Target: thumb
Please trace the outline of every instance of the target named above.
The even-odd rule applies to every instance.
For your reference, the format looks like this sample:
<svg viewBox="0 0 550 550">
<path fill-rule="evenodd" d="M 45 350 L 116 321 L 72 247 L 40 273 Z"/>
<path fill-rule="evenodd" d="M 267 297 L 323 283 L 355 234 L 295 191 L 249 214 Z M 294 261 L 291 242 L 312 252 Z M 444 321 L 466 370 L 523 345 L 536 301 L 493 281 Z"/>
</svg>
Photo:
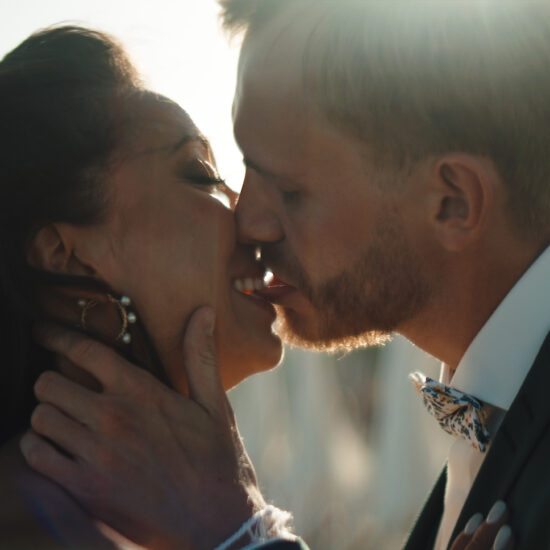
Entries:
<svg viewBox="0 0 550 550">
<path fill-rule="evenodd" d="M 188 378 L 190 398 L 212 414 L 221 412 L 225 399 L 225 394 L 223 389 L 219 372 L 214 337 L 215 311 L 210 307 L 204 306 L 197 309 L 192 315 L 188 323 L 183 344 L 184 367 Z"/>
</svg>

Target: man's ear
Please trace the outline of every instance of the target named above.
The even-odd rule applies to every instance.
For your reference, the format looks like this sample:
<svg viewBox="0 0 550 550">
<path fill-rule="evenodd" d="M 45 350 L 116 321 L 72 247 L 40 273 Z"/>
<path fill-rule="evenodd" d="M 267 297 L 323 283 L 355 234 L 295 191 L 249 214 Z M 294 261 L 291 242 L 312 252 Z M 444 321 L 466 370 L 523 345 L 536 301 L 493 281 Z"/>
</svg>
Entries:
<svg viewBox="0 0 550 550">
<path fill-rule="evenodd" d="M 53 273 L 79 276 L 92 276 L 96 271 L 76 254 L 76 244 L 78 240 L 78 229 L 71 224 L 55 223 L 42 228 L 35 233 L 27 249 L 27 260 L 29 265 L 37 269 Z"/>
<path fill-rule="evenodd" d="M 496 172 L 488 160 L 464 154 L 456 154 L 452 153 L 439 158 L 433 167 L 432 181 L 436 190 L 432 210 L 432 221 L 435 226 L 438 239 L 444 247 L 450 251 L 458 251 L 463 249 L 482 235 L 490 211 L 494 204 L 496 187 L 500 181 Z"/>
</svg>

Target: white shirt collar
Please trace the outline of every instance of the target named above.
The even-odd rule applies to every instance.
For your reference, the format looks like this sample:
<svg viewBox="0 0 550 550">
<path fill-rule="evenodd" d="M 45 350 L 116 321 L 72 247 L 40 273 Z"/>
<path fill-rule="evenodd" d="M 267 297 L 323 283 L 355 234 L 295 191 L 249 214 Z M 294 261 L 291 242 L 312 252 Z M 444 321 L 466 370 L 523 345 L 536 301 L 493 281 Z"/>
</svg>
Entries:
<svg viewBox="0 0 550 550">
<path fill-rule="evenodd" d="M 456 369 L 451 385 L 455 388 L 475 396 L 483 401 L 502 409 L 508 410 L 520 388 L 532 365 L 545 338 L 550 331 L 550 246 L 538 258 L 509 292 L 471 343 Z M 449 384 L 450 368 L 443 364 L 440 381 Z"/>
</svg>

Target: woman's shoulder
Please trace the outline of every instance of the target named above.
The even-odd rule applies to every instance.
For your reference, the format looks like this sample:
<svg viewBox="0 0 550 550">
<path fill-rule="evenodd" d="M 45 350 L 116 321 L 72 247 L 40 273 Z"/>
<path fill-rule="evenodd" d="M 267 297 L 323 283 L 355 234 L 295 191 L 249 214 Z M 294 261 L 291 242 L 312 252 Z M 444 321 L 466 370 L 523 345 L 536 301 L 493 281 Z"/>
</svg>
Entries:
<svg viewBox="0 0 550 550">
<path fill-rule="evenodd" d="M 104 536 L 95 522 L 61 487 L 29 468 L 20 454 L 17 438 L 4 445 L 0 450 L 0 520 L 0 550 L 61 549 L 96 550 L 112 550 L 117 547 Z"/>
</svg>

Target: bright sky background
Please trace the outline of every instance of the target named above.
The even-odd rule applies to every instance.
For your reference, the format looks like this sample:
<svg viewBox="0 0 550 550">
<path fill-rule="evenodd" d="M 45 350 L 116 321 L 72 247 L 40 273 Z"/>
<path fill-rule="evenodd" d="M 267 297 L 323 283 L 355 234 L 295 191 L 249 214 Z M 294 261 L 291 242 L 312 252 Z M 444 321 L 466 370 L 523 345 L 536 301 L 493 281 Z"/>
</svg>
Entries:
<svg viewBox="0 0 550 550">
<path fill-rule="evenodd" d="M 233 141 L 230 110 L 234 90 L 238 50 L 237 41 L 231 46 L 228 39 L 221 30 L 217 16 L 219 9 L 214 0 L 0 0 L 2 19 L 0 38 L 0 57 L 4 55 L 37 29 L 61 22 L 78 24 L 109 32 L 122 42 L 145 79 L 147 86 L 177 101 L 191 116 L 197 125 L 212 143 L 221 173 L 233 188 L 240 189 L 243 172 L 241 156 Z"/>
</svg>

